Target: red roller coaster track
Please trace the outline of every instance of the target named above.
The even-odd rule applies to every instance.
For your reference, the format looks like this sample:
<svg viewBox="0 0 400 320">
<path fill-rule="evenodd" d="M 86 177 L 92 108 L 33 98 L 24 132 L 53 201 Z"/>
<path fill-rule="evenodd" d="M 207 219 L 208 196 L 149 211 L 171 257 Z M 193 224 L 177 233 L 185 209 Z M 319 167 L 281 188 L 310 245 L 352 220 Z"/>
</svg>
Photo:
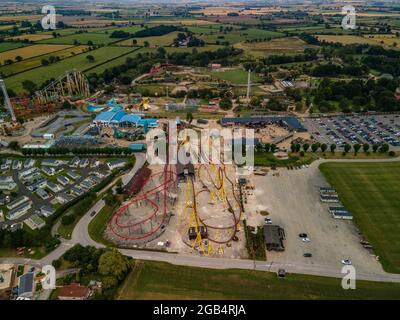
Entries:
<svg viewBox="0 0 400 320">
<path fill-rule="evenodd" d="M 133 198 L 114 212 L 108 224 L 112 233 L 118 237 L 127 240 L 142 240 L 151 236 L 160 230 L 167 216 L 167 188 L 173 185 L 177 179 L 176 173 L 169 168 L 169 157 L 167 157 L 167 162 L 162 172 L 153 174 L 146 179 L 141 189 L 143 193 Z M 129 229 L 137 227 L 156 217 L 157 213 L 161 210 L 156 203 L 148 198 L 158 193 L 159 192 L 163 192 L 163 210 L 161 222 L 149 231 L 139 236 L 127 236 L 120 233 L 115 227 L 116 226 L 122 229 Z M 149 202 L 154 207 L 154 211 L 147 217 L 140 221 L 133 224 L 123 225 L 120 221 L 120 216 L 133 204 L 142 200 Z M 151 189 L 144 192 L 144 188 L 155 176 L 163 174 L 163 183 L 154 187 Z M 168 134 L 168 142 L 169 140 L 169 132 Z"/>
</svg>

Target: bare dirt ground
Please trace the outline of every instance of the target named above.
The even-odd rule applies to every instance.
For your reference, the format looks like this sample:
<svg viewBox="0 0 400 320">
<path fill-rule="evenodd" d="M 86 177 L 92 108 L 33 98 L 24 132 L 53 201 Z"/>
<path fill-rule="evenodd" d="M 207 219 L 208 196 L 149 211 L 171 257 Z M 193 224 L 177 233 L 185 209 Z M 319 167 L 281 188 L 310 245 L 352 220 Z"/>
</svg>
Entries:
<svg viewBox="0 0 400 320">
<path fill-rule="evenodd" d="M 255 186 L 254 194 L 247 196 L 247 206 L 245 204 L 246 218 L 249 225 L 262 225 L 264 217 L 259 214 L 259 210 L 267 210 L 273 223 L 282 226 L 286 232 L 285 252 L 267 252 L 267 262 L 272 263 L 279 263 L 302 266 L 319 266 L 325 268 L 338 268 L 338 272 L 342 268 L 341 259 L 351 259 L 358 272 L 365 272 L 382 273 L 383 269 L 379 263 L 360 243 L 360 238 L 352 221 L 339 220 L 332 218 L 328 211 L 329 204 L 323 204 L 319 199 L 319 188 L 327 185 L 317 166 L 310 166 L 310 168 L 291 171 L 284 169 L 279 169 L 280 176 L 274 176 L 270 174 L 266 176 L 252 176 L 250 180 Z M 307 233 L 311 243 L 303 243 L 299 237 L 299 233 Z M 302 257 L 305 252 L 312 253 L 312 258 Z"/>
</svg>

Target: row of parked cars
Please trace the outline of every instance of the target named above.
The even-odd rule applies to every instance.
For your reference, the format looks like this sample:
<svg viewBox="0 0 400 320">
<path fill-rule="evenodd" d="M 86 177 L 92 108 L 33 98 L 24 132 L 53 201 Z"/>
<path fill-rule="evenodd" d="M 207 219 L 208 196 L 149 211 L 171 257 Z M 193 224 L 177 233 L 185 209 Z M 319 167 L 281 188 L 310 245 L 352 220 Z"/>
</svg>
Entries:
<svg viewBox="0 0 400 320">
<path fill-rule="evenodd" d="M 400 116 L 398 115 L 393 115 L 389 116 L 342 116 L 330 118 L 318 118 L 314 120 L 319 127 L 323 128 L 326 133 L 326 137 L 336 144 L 340 147 L 348 143 L 351 144 L 362 144 L 366 143 L 373 144 L 378 144 L 387 143 L 395 147 L 400 146 L 400 122 L 397 120 Z M 320 138 L 323 133 L 317 131 L 312 133 Z"/>
</svg>

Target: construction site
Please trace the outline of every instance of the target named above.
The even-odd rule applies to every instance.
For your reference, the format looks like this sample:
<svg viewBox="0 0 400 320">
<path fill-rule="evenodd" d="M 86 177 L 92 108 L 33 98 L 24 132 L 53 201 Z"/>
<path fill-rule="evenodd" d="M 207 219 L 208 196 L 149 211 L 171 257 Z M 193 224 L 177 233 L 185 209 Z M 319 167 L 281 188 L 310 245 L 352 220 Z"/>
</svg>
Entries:
<svg viewBox="0 0 400 320">
<path fill-rule="evenodd" d="M 161 250 L 208 256 L 235 257 L 247 257 L 245 236 L 243 230 L 243 223 L 244 215 L 237 175 L 235 166 L 230 165 L 206 163 L 194 165 L 190 162 L 185 165 L 179 162 L 174 165 L 150 165 L 142 168 L 132 179 L 125 188 L 125 192 L 129 195 L 129 199 L 116 210 L 109 221 L 106 231 L 106 238 L 121 247 Z M 179 146 L 189 152 L 190 147 L 181 141 Z M 197 157 L 204 156 L 202 152 Z"/>
</svg>

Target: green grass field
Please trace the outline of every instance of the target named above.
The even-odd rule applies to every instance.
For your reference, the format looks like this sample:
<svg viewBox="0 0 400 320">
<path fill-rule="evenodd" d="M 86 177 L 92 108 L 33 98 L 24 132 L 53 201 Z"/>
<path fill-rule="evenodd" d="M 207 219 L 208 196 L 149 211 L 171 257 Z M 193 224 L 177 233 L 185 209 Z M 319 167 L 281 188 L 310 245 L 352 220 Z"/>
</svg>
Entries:
<svg viewBox="0 0 400 320">
<path fill-rule="evenodd" d="M 328 181 L 338 192 L 340 199 L 346 208 L 353 213 L 354 221 L 357 226 L 365 237 L 372 245 L 376 254 L 378 255 L 385 271 L 395 273 L 400 273 L 400 163 L 395 162 L 393 163 L 326 163 L 321 165 L 320 169 Z"/>
<path fill-rule="evenodd" d="M 302 275 L 287 275 L 285 279 L 280 279 L 273 273 L 258 271 L 233 269 L 223 270 L 178 266 L 162 262 L 136 261 L 134 268 L 120 288 L 116 298 L 121 299 L 244 299 L 310 299 L 314 300 L 321 299 L 400 299 L 400 284 L 390 283 L 379 283 L 363 281 L 357 281 L 357 290 L 343 290 L 341 286 L 341 279 Z"/>
<path fill-rule="evenodd" d="M 5 80 L 7 88 L 15 90 L 17 92 L 23 91 L 22 83 L 26 78 L 38 84 L 40 84 L 51 78 L 55 78 L 74 68 L 80 71 L 85 71 L 89 69 L 100 65 L 107 61 L 118 57 L 124 54 L 131 52 L 133 48 L 117 47 L 104 47 L 91 51 L 86 54 L 81 54 L 61 61 L 45 67 L 42 67 L 24 72 L 7 78 Z M 94 63 L 88 62 L 86 58 L 90 53 L 95 59 Z"/>
<path fill-rule="evenodd" d="M 90 236 L 90 238 L 99 243 L 102 243 L 106 245 L 112 245 L 111 243 L 104 239 L 103 234 L 104 231 L 110 218 L 111 218 L 112 214 L 116 208 L 117 207 L 112 207 L 105 205 L 97 214 L 89 224 L 88 228 L 88 232 Z"/>
<path fill-rule="evenodd" d="M 5 51 L 15 49 L 26 45 L 28 45 L 20 42 L 2 42 L 4 43 L 0 43 L 0 52 L 4 52 Z M 1 58 L 0 60 L 1 62 Z"/>
<path fill-rule="evenodd" d="M 109 62 L 103 64 L 91 70 L 87 73 L 95 73 L 99 74 L 103 72 L 107 69 L 110 69 L 114 67 L 125 63 L 128 57 L 133 58 L 139 53 L 143 54 L 146 53 L 156 53 L 158 49 L 154 48 L 143 48 L 137 47 L 136 50 L 129 54 L 113 60 Z M 181 52 L 192 52 L 193 48 L 187 48 L 169 47 L 165 47 L 166 53 Z M 197 48 L 195 49 L 199 52 L 208 51 L 214 51 L 218 49 L 223 48 L 223 46 L 211 45 L 206 46 Z M 133 51 L 136 48 L 132 48 Z"/>
<path fill-rule="evenodd" d="M 60 44 L 74 44 L 75 40 L 80 44 L 88 44 L 88 41 L 92 41 L 93 44 L 108 44 L 112 42 L 115 42 L 119 40 L 118 38 L 110 38 L 111 31 L 110 30 L 109 34 L 103 33 L 86 33 L 74 34 L 61 37 L 55 38 L 39 41 L 37 43 Z"/>
<path fill-rule="evenodd" d="M 316 155 L 312 153 L 307 153 L 302 157 L 298 155 L 294 154 L 289 154 L 289 159 L 282 160 L 277 158 L 271 153 L 259 152 L 254 152 L 254 164 L 257 166 L 274 166 L 278 167 L 293 166 L 299 166 L 307 164 L 311 164 L 313 161 L 319 159 Z"/>
<path fill-rule="evenodd" d="M 5 65 L 0 67 L 0 71 L 4 76 L 8 76 L 14 74 L 38 67 L 42 65 L 42 59 L 47 59 L 52 56 L 59 57 L 60 59 L 64 59 L 69 57 L 73 55 L 77 55 L 85 52 L 90 47 L 82 45 L 83 46 L 77 46 L 54 52 L 46 55 L 42 55 L 11 64 L 12 65 Z"/>
<path fill-rule="evenodd" d="M 265 30 L 260 29 L 256 29 L 250 28 L 251 29 L 240 30 L 236 30 L 224 33 L 225 32 L 219 32 L 219 30 L 215 30 L 214 34 L 206 34 L 200 37 L 207 43 L 213 44 L 219 41 L 220 43 L 227 41 L 231 44 L 237 43 L 242 41 L 256 39 L 263 39 L 274 38 L 283 36 L 283 33 Z"/>
<path fill-rule="evenodd" d="M 233 69 L 235 70 L 230 70 L 221 72 L 217 71 L 209 73 L 214 77 L 219 78 L 219 79 L 231 82 L 234 84 L 247 84 L 248 76 L 248 72 L 245 71 L 241 69 Z M 252 83 L 257 82 L 261 79 L 255 74 L 253 72 L 251 75 L 251 81 Z"/>
<path fill-rule="evenodd" d="M 150 46 L 156 46 L 154 45 L 163 46 L 168 46 L 172 45 L 173 41 L 177 36 L 178 32 L 170 32 L 170 33 L 160 36 L 155 36 L 138 38 L 134 38 L 137 42 L 138 47 L 139 46 L 143 46 L 146 41 L 148 42 Z M 134 45 L 132 43 L 133 39 L 130 39 L 119 42 L 118 45 L 125 45 L 130 46 Z"/>
</svg>

